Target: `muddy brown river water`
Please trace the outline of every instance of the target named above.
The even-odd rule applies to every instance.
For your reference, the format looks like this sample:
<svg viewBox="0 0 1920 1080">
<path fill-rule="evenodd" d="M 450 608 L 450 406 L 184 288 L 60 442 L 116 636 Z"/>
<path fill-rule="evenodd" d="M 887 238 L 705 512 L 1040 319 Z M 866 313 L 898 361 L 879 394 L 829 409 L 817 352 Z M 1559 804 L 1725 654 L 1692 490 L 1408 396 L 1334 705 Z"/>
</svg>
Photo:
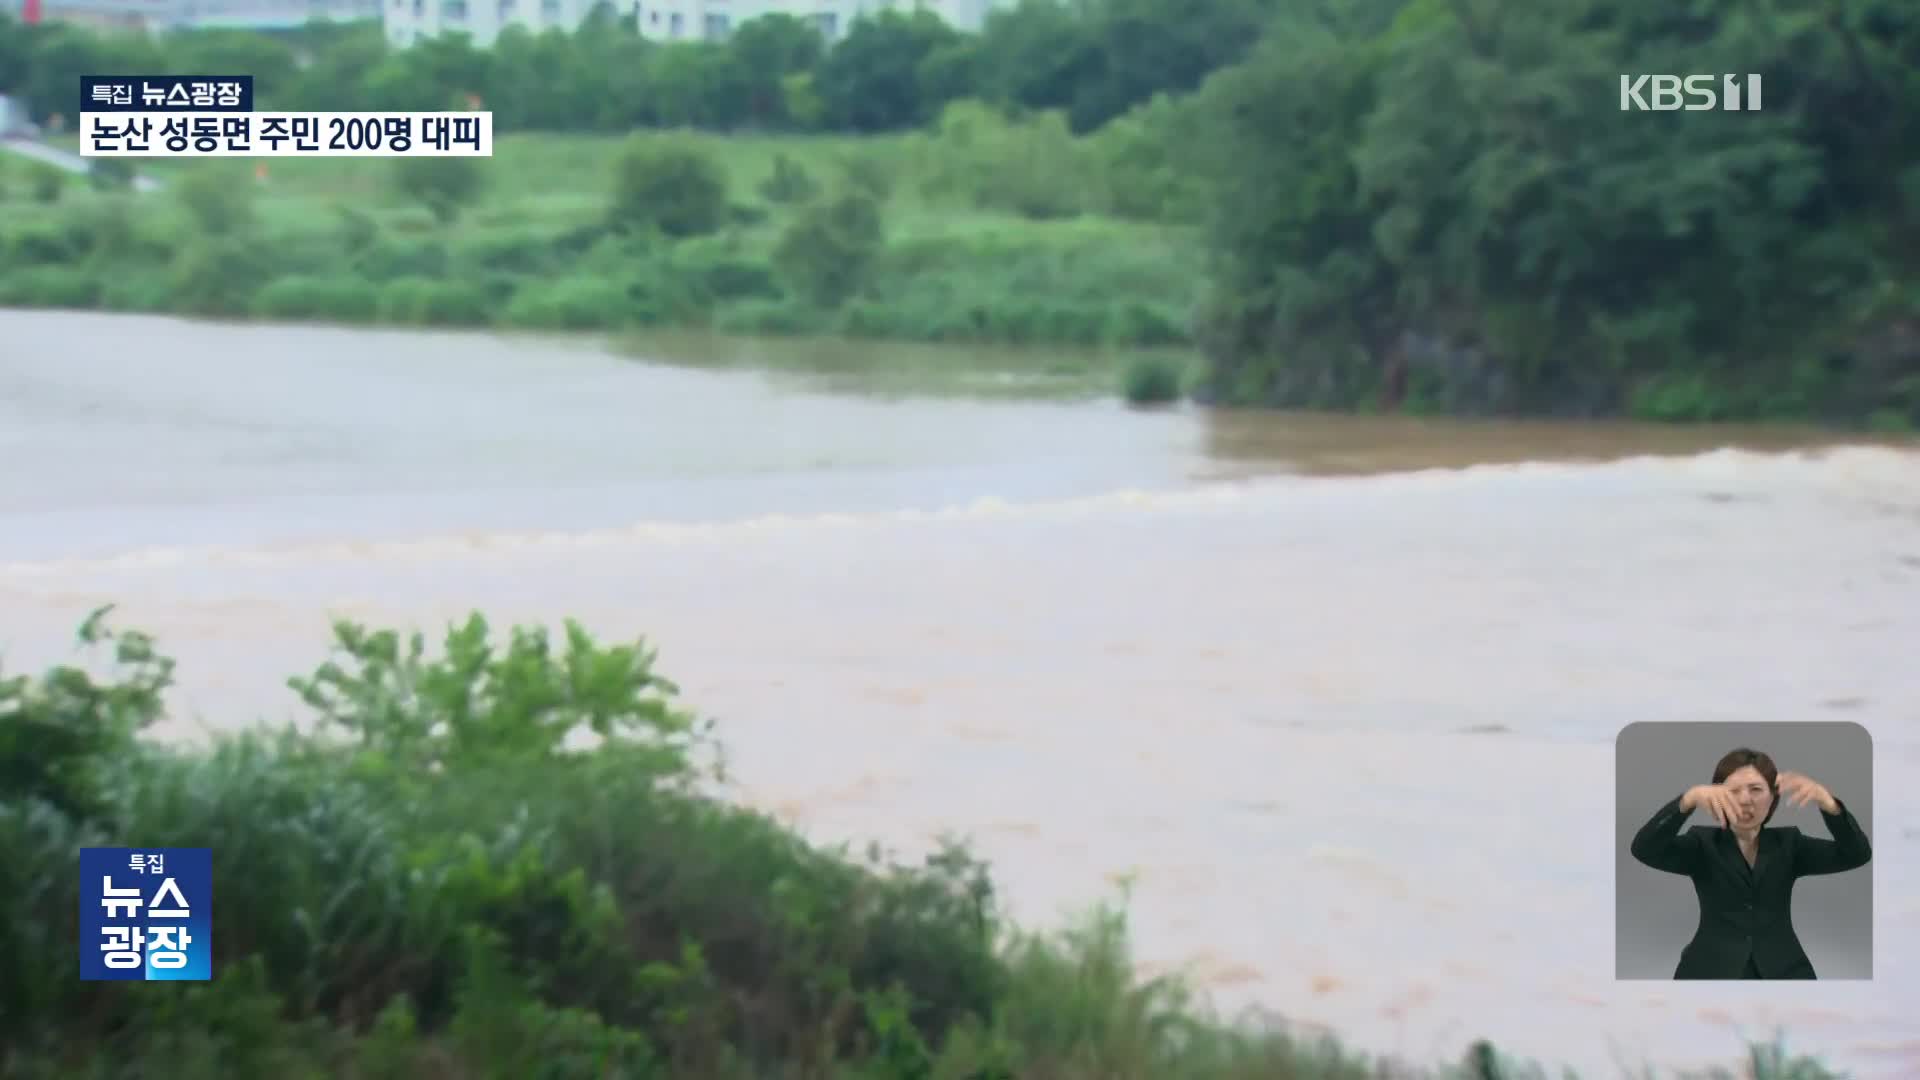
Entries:
<svg viewBox="0 0 1920 1080">
<path fill-rule="evenodd" d="M 944 831 L 972 836 L 1023 922 L 1047 925 L 1132 881 L 1132 920 L 1143 961 L 1190 971 L 1224 1011 L 1259 1005 L 1376 1051 L 1450 1059 L 1472 1038 L 1611 1077 L 1622 1063 L 1719 1064 L 1774 1031 L 1864 1078 L 1920 1074 L 1920 452 L 1897 444 L 1836 445 L 1799 433 L 1128 411 L 1113 404 L 874 399 L 746 373 L 636 363 L 580 343 L 0 311 L 0 647 L 11 671 L 67 656 L 79 618 L 107 600 L 181 659 L 174 737 L 293 714 L 284 678 L 322 659 L 329 614 L 430 627 L 478 607 L 497 620 L 577 617 L 603 635 L 647 634 L 691 704 L 719 720 L 742 798 L 779 811 L 811 835 L 925 849 Z M 1701 985 L 1614 982 L 1612 738 L 1629 721 L 1657 719 L 1857 720 L 1875 735 L 1875 979 L 1869 983 Z"/>
</svg>

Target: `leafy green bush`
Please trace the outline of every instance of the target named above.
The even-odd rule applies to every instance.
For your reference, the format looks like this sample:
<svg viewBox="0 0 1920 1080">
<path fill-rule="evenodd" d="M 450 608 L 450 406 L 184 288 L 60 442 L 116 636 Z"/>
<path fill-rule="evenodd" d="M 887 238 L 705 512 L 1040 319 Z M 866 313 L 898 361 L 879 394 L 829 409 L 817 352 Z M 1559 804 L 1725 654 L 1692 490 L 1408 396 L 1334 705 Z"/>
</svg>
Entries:
<svg viewBox="0 0 1920 1080">
<path fill-rule="evenodd" d="M 486 325 L 493 321 L 495 305 L 483 284 L 471 281 L 443 280 L 422 276 L 405 276 L 384 283 L 379 296 L 379 316 L 384 321 L 406 325 L 471 327 Z"/>
<path fill-rule="evenodd" d="M 830 317 L 811 304 L 789 300 L 749 300 L 722 306 L 717 310 L 714 321 L 715 328 L 726 333 L 767 336 L 817 334 L 830 327 Z"/>
<path fill-rule="evenodd" d="M 723 237 L 707 237 L 682 242 L 674 246 L 669 259 L 671 272 L 687 279 L 700 295 L 714 302 L 779 298 L 782 292 L 776 271 L 764 258 L 747 254 Z"/>
<path fill-rule="evenodd" d="M 167 272 L 172 310 L 193 315 L 235 317 L 249 313 L 256 293 L 274 276 L 273 258 L 275 253 L 244 235 L 201 237 L 180 250 Z"/>
<path fill-rule="evenodd" d="M 240 231 L 253 223 L 253 207 L 254 185 L 249 181 L 239 180 L 225 168 L 204 165 L 187 173 L 170 185 L 173 195 L 187 211 L 196 229 L 207 235 L 223 235 Z"/>
<path fill-rule="evenodd" d="M 718 161 L 693 145 L 655 136 L 638 136 L 627 146 L 616 163 L 609 219 L 615 225 L 627 228 L 652 228 L 669 237 L 697 236 L 719 230 L 728 217 L 728 179 Z"/>
<path fill-rule="evenodd" d="M 777 153 L 774 158 L 770 173 L 760 184 L 759 191 L 762 197 L 772 203 L 785 204 L 805 202 L 819 192 L 819 185 L 807 170 L 785 153 Z"/>
<path fill-rule="evenodd" d="M 823 307 L 836 307 L 855 295 L 865 284 L 884 247 L 884 231 L 879 204 L 871 195 L 851 190 L 826 203 L 807 207 L 783 232 L 773 255 L 774 265 L 791 291 Z"/>
<path fill-rule="evenodd" d="M 933 198 L 970 200 L 977 207 L 1009 211 L 1036 220 L 1074 216 L 1090 208 L 1094 177 L 1084 147 L 1074 139 L 1061 112 L 1045 112 L 1017 121 L 980 102 L 960 102 L 947 106 L 930 138 L 933 169 L 923 184 L 923 192 Z"/>
<path fill-rule="evenodd" d="M 59 170 L 47 165 L 36 163 L 28 169 L 29 180 L 28 189 L 34 201 L 49 205 L 59 202 L 66 186 L 66 178 Z"/>
<path fill-rule="evenodd" d="M 526 283 L 515 292 L 505 310 L 503 320 L 507 325 L 529 329 L 568 330 L 610 329 L 625 325 L 634 319 L 637 309 L 624 283 L 600 277 L 575 276 L 555 281 Z"/>
<path fill-rule="evenodd" d="M 447 239 L 448 264 L 457 271 L 505 272 L 518 275 L 549 276 L 565 272 L 578 254 L 565 248 L 572 239 L 549 228 L 529 226 L 513 227 L 476 227 L 461 229 Z"/>
<path fill-rule="evenodd" d="M 121 158 L 102 158 L 90 162 L 87 174 L 87 181 L 96 191 L 107 192 L 123 191 L 133 187 L 137 173 L 131 162 Z"/>
<path fill-rule="evenodd" d="M 1159 356 L 1138 359 L 1125 370 L 1122 391 L 1125 401 L 1135 405 L 1159 405 L 1177 401 L 1183 393 L 1181 368 L 1176 364 Z"/>
<path fill-rule="evenodd" d="M 265 286 L 253 297 L 252 313 L 263 318 L 319 320 L 344 323 L 362 323 L 376 318 L 380 304 L 380 293 L 372 284 L 358 277 L 344 276 L 298 275 L 276 279 Z"/>
<path fill-rule="evenodd" d="M 99 305 L 103 290 L 100 276 L 85 268 L 57 266 L 37 266 L 24 268 L 0 279 L 0 304 L 32 308 L 79 309 L 93 308 Z"/>
<path fill-rule="evenodd" d="M 0 789 L 8 798 L 42 801 L 70 817 L 83 820 L 97 813 L 102 803 L 102 768 L 109 759 L 130 751 L 135 737 L 159 717 L 164 693 L 172 684 L 173 661 L 158 655 L 151 638 L 140 633 L 115 634 L 104 623 L 110 607 L 95 611 L 82 625 L 77 636 L 82 645 L 112 644 L 116 682 L 98 683 L 82 668 L 58 666 L 37 677 L 0 675 Z"/>
<path fill-rule="evenodd" d="M 451 262 L 447 245 L 437 239 L 413 239 L 376 234 L 354 256 L 350 265 L 353 270 L 375 283 L 383 284 L 406 278 L 439 278 L 447 273 Z"/>
</svg>

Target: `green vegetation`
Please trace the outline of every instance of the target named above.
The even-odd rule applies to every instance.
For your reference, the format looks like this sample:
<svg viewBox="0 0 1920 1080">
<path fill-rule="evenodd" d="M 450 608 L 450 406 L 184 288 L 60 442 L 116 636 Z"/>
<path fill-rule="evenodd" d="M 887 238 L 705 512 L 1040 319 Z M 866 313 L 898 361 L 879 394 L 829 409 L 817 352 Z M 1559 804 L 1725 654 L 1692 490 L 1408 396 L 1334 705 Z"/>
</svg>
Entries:
<svg viewBox="0 0 1920 1080">
<path fill-rule="evenodd" d="M 190 750 L 141 736 L 162 714 L 174 667 L 144 634 L 110 632 L 100 612 L 82 627 L 82 641 L 111 650 L 110 663 L 0 679 L 0 1015 L 7 1024 L 0 1073 L 15 1078 L 406 1077 L 727 1077 L 1126 1080 L 1366 1078 L 1381 1074 L 1354 1054 L 1209 1020 L 1177 981 L 1137 979 L 1129 965 L 1124 917 L 1106 909 L 1057 937 L 1020 933 L 999 916 L 987 870 L 956 844 L 919 864 L 812 847 L 774 822 L 706 794 L 721 762 L 711 728 L 683 706 L 646 645 L 603 645 L 571 623 L 560 637 L 521 627 L 499 642 L 479 616 L 450 629 L 436 654 L 418 637 L 339 624 L 334 657 L 290 685 L 312 714 L 301 730 L 231 734 Z M 211 847 L 218 915 L 214 979 L 204 984 L 86 983 L 75 978 L 76 848 L 93 845 Z M 1757 1050 L 1751 1078 L 1832 1080 L 1816 1063 Z M 1523 1077 L 1482 1043 L 1437 1076 Z"/>
<path fill-rule="evenodd" d="M 10 186 L 0 214 L 0 301 L 203 313 L 596 329 L 666 326 L 907 341 L 1200 349 L 1208 362 L 1196 393 L 1218 403 L 1458 413 L 1619 414 L 1674 421 L 1796 418 L 1901 431 L 1920 420 L 1920 25 L 1902 0 L 1787 1 L 1759 11 L 1679 11 L 1649 0 L 1524 5 L 1500 0 L 1351 0 L 1308 6 L 1229 0 L 1196 9 L 1177 0 L 1025 0 L 966 36 L 925 15 L 864 18 L 831 45 L 795 17 L 755 18 L 720 42 L 653 42 L 604 7 L 575 34 L 509 32 L 484 51 L 456 35 L 394 51 L 373 26 L 315 27 L 283 39 L 209 30 L 151 39 L 48 26 L 0 31 L 0 90 L 23 91 L 44 119 L 67 106 L 80 73 L 257 71 L 262 108 L 450 109 L 478 97 L 507 134 L 481 176 L 347 160 L 275 161 L 254 227 L 210 234 L 165 197 L 137 210 L 138 231 L 165 253 L 143 262 L 106 250 L 68 217 L 99 212 L 68 196 L 55 217 Z M 1619 75 L 1725 71 L 1764 77 L 1761 112 L 1622 111 Z M 243 162 L 219 162 L 236 190 L 250 184 Z M 233 282 L 198 280 L 219 265 Z"/>
<path fill-rule="evenodd" d="M 1121 395 L 1130 403 L 1141 406 L 1164 404 L 1176 401 L 1183 395 L 1182 374 L 1179 367 L 1163 358 L 1155 357 L 1141 357 L 1126 369 Z"/>
<path fill-rule="evenodd" d="M 1430 411 L 1621 412 L 1662 420 L 1810 417 L 1856 423 L 1880 409 L 1920 422 L 1920 22 L 1900 3 L 1855 0 L 1836 6 L 1790 0 L 1749 16 L 1637 2 L 1489 4 L 1472 0 L 1359 0 L 1281 14 L 1249 61 L 1216 77 L 1190 104 L 1195 113 L 1239 120 L 1195 144 L 1245 180 L 1217 186 L 1219 272 L 1197 325 L 1215 362 L 1212 389 L 1226 398 L 1349 408 L 1371 402 Z M 1651 112 L 1620 109 L 1620 74 L 1750 71 L 1765 78 L 1763 112 Z"/>
<path fill-rule="evenodd" d="M 748 334 L 836 335 L 856 340 L 1091 347 L 1182 346 L 1202 275 L 1191 229 L 1092 217 L 1040 222 L 975 202 L 970 192 L 925 194 L 950 180 L 965 152 L 931 134 L 878 140 L 696 135 L 677 136 L 504 135 L 491 159 L 277 159 L 260 180 L 251 160 L 163 160 L 142 165 L 166 187 L 151 195 L 69 186 L 54 212 L 21 198 L 0 204 L 0 302 L 215 316 L 620 332 L 687 326 Z M 90 301 L 74 305 L 73 280 L 88 280 Z"/>
</svg>

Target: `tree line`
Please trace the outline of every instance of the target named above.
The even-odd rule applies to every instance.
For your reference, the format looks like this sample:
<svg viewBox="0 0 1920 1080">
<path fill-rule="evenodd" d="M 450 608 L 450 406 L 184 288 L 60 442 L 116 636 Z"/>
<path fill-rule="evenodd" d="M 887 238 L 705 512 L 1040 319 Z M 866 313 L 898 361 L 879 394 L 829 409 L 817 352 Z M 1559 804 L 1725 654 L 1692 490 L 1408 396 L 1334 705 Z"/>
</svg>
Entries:
<svg viewBox="0 0 1920 1080">
<path fill-rule="evenodd" d="M 79 77 L 88 74 L 255 74 L 258 106 L 273 109 L 367 111 L 443 109 L 474 94 L 487 104 L 501 130 L 624 132 L 639 127 L 864 133 L 894 132 L 927 123 L 948 102 L 971 97 L 1028 109 L 1064 109 L 1076 131 L 1089 131 L 1156 94 L 1190 91 L 1210 72 L 1243 57 L 1267 18 L 1265 0 L 1224 0 L 1195 7 L 1172 0 L 1027 0 L 992 14 L 979 34 L 962 33 L 929 12 L 885 13 L 856 20 L 844 37 L 830 43 L 812 21 L 779 13 L 744 21 L 724 41 L 657 41 L 641 36 L 633 18 L 601 5 L 573 32 L 508 29 L 488 48 L 476 47 L 464 34 L 443 35 L 401 49 L 388 43 L 378 23 L 316 24 L 283 36 L 228 30 L 179 31 L 161 36 L 107 35 L 59 24 L 0 26 L 0 91 L 22 94 L 41 118 L 74 109 Z"/>
<path fill-rule="evenodd" d="M 1759 9 L 1635 0 L 1341 0 L 1289 5 L 1233 0 L 1196 7 L 1165 0 L 1026 0 L 967 36 L 926 15 L 865 18 L 832 45 L 794 18 L 758 18 L 721 43 L 651 43 L 604 9 L 576 34 L 508 34 L 490 51 L 450 37 L 395 51 L 370 27 L 313 28 L 287 39 L 200 32 L 147 41 L 48 27 L 0 32 L 0 82 L 62 107 L 86 72 L 289 72 L 260 85 L 264 105 L 316 109 L 430 109 L 477 93 L 505 131 L 676 127 L 877 133 L 929 128 L 980 103 L 1017 125 L 1022 138 L 968 139 L 982 178 L 1018 178 L 1039 192 L 1038 159 L 1131 179 L 1127 217 L 1193 224 L 1211 264 L 1206 297 L 1190 323 L 1210 362 L 1205 394 L 1227 402 L 1454 412 L 1630 413 L 1664 420 L 1816 416 L 1897 426 L 1920 425 L 1920 9 L 1902 0 L 1781 0 Z M 1642 111 L 1622 106 L 1621 75 L 1758 74 L 1767 87 L 1761 111 Z M 1018 192 L 1035 217 L 1106 211 Z"/>
<path fill-rule="evenodd" d="M 1439 411 L 1621 412 L 1671 419 L 1829 415 L 1902 427 L 1920 423 L 1920 8 L 1898 0 L 1785 0 L 1760 7 L 1664 3 L 1657 0 L 1348 0 L 1286 9 L 1247 60 L 1215 76 L 1193 102 L 1191 162 L 1212 177 L 1218 277 L 1198 325 L 1214 357 L 1217 388 L 1227 398 L 1333 405 L 1416 402 Z M 1766 91 L 1761 111 L 1637 111 L 1621 105 L 1621 74 L 1760 74 Z"/>
</svg>

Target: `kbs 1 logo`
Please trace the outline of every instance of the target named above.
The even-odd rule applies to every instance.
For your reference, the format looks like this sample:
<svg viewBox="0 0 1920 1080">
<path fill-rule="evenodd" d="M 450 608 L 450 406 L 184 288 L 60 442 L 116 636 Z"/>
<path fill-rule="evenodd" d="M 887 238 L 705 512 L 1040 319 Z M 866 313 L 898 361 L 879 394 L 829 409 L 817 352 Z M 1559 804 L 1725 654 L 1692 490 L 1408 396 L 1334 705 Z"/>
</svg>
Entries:
<svg viewBox="0 0 1920 1080">
<path fill-rule="evenodd" d="M 209 848 L 80 848 L 79 853 L 80 915 L 79 963 L 82 981 L 203 981 L 211 978 L 211 857 Z"/>
<path fill-rule="evenodd" d="M 1620 79 L 1620 110 L 1625 111 L 1760 111 L 1762 107 L 1762 78 L 1759 74 L 1735 75 L 1622 75 Z"/>
</svg>

